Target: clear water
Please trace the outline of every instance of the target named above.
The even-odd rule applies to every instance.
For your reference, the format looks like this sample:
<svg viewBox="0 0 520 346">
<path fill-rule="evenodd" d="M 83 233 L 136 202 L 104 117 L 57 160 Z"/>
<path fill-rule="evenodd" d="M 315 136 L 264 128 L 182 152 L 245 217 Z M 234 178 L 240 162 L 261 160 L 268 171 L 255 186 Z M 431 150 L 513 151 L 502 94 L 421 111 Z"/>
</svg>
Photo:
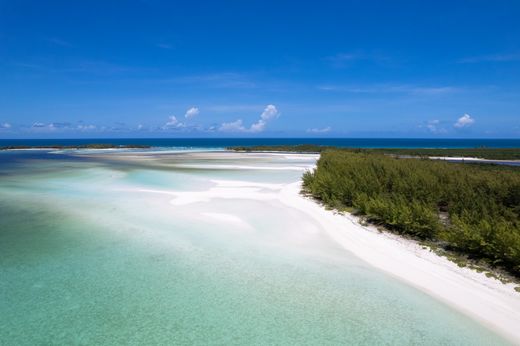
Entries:
<svg viewBox="0 0 520 346">
<path fill-rule="evenodd" d="M 278 184 L 297 181 L 303 171 L 287 169 L 312 164 L 312 159 L 294 160 L 284 157 L 248 156 L 218 153 L 151 155 L 82 155 L 18 152 L 0 154 L 0 345 L 79 344 L 197 344 L 320 345 L 324 344 L 389 345 L 502 345 L 506 342 L 486 328 L 421 292 L 369 266 L 338 246 L 306 215 L 272 200 L 218 198 L 186 205 L 171 205 L 172 192 L 203 191 L 215 186 L 214 180 L 235 180 Z M 232 215 L 242 223 L 222 222 L 210 215 Z"/>
<path fill-rule="evenodd" d="M 133 138 L 129 139 L 119 138 L 97 138 L 95 139 L 0 139 L 0 146 L 19 145 L 35 146 L 56 145 L 77 145 L 95 143 L 107 143 L 121 145 L 141 144 L 161 148 L 167 147 L 183 149 L 190 148 L 222 148 L 232 146 L 278 145 L 316 144 L 343 147 L 378 148 L 476 148 L 480 147 L 501 148 L 520 148 L 520 139 L 445 139 L 433 138 L 429 139 L 413 138 Z"/>
</svg>

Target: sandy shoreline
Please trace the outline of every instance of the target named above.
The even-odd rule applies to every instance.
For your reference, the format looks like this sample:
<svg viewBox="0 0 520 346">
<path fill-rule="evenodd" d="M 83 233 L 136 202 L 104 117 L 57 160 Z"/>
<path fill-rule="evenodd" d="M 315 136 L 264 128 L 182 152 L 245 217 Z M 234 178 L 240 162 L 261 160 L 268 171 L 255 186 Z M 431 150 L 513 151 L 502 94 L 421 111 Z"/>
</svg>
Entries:
<svg viewBox="0 0 520 346">
<path fill-rule="evenodd" d="M 380 232 L 373 227 L 362 226 L 354 216 L 338 214 L 325 209 L 314 201 L 299 194 L 301 183 L 295 183 L 286 186 L 280 193 L 280 201 L 288 206 L 302 210 L 320 224 L 329 235 L 344 248 L 370 264 L 408 283 L 473 318 L 515 343 L 520 343 L 520 294 L 514 290 L 514 284 L 503 284 L 497 280 L 467 268 L 460 268 L 454 263 L 426 249 L 414 242 L 395 235 Z"/>
<path fill-rule="evenodd" d="M 495 279 L 467 268 L 461 268 L 454 263 L 424 248 L 415 242 L 389 233 L 382 233 L 373 227 L 362 226 L 354 216 L 348 214 L 342 215 L 326 209 L 315 201 L 300 194 L 301 182 L 286 184 L 261 184 L 243 181 L 216 181 L 217 186 L 207 191 L 192 193 L 172 193 L 176 197 L 170 202 L 174 205 L 187 204 L 206 201 L 215 198 L 240 198 L 260 200 L 276 200 L 290 208 L 294 208 L 303 212 L 319 224 L 321 229 L 344 248 L 368 263 L 442 301 L 459 311 L 478 321 L 514 343 L 520 343 L 520 294 L 514 290 L 514 284 L 504 284 Z"/>
</svg>

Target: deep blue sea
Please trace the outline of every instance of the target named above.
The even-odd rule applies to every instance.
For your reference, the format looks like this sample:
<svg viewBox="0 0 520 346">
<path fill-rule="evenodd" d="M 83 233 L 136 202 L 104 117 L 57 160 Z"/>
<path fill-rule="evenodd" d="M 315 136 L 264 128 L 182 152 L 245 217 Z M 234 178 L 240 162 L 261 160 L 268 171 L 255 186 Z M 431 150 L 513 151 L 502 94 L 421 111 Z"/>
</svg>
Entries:
<svg viewBox="0 0 520 346">
<path fill-rule="evenodd" d="M 77 145 L 93 143 L 108 143 L 118 145 L 127 145 L 136 144 L 157 147 L 206 148 L 222 148 L 232 146 L 279 145 L 316 144 L 343 147 L 372 148 L 475 148 L 479 147 L 502 148 L 520 148 L 520 139 L 412 139 L 382 138 L 159 138 L 104 138 L 102 139 L 0 139 L 0 146 L 19 145 L 36 146 L 59 145 Z"/>
</svg>

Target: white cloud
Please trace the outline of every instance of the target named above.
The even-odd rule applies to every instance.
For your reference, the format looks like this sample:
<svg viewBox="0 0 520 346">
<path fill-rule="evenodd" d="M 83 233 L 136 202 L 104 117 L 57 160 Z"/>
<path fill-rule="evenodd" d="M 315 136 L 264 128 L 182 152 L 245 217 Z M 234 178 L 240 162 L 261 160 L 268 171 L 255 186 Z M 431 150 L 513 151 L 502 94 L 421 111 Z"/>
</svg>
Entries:
<svg viewBox="0 0 520 346">
<path fill-rule="evenodd" d="M 239 119 L 233 122 L 222 123 L 220 127 L 219 126 L 219 131 L 226 132 L 246 132 L 247 130 L 243 125 L 243 123 L 241 119 Z"/>
<path fill-rule="evenodd" d="M 270 120 L 278 118 L 280 114 L 275 105 L 269 104 L 271 105 L 267 105 L 260 117 L 260 119 L 255 123 L 251 125 L 250 131 L 253 132 L 262 132 L 265 128 L 267 124 Z"/>
<path fill-rule="evenodd" d="M 196 116 L 200 113 L 199 109 L 196 107 L 192 107 L 188 109 L 185 114 L 185 118 L 188 119 L 194 118 Z"/>
<path fill-rule="evenodd" d="M 458 128 L 462 128 L 471 126 L 475 121 L 469 114 L 464 114 L 464 115 L 460 117 L 454 125 L 454 127 Z"/>
<path fill-rule="evenodd" d="M 329 125 L 328 127 L 320 128 L 313 128 L 307 129 L 306 133 L 307 132 L 310 133 L 316 133 L 314 134 L 321 133 L 326 133 L 331 131 L 331 127 Z"/>
<path fill-rule="evenodd" d="M 0 129 L 10 129 L 12 127 L 10 123 L 4 122 L 6 123 L 0 124 Z"/>
<path fill-rule="evenodd" d="M 177 119 L 176 116 L 172 115 L 171 117 L 170 115 L 168 122 L 163 125 L 162 128 L 163 130 L 171 129 L 184 127 L 184 124 Z"/>
<path fill-rule="evenodd" d="M 249 132 L 256 133 L 264 131 L 268 122 L 279 117 L 280 113 L 275 105 L 270 104 L 266 106 L 259 119 L 248 128 L 245 127 L 241 119 L 239 119 L 233 122 L 224 123 L 219 127 L 219 131 L 228 132 Z"/>
<path fill-rule="evenodd" d="M 179 121 L 176 116 L 173 115 L 169 117 L 167 122 L 162 126 L 161 127 L 162 130 L 181 129 L 189 129 L 187 128 L 193 129 L 193 127 L 188 125 L 184 122 Z M 190 119 L 194 117 L 200 113 L 199 109 L 196 107 L 190 107 L 186 112 L 184 116 L 186 119 Z M 144 126 L 140 125 L 139 127 L 138 125 L 138 130 L 140 130 L 144 128 Z"/>
<path fill-rule="evenodd" d="M 45 124 L 40 122 L 36 122 L 32 124 L 32 127 L 35 128 L 42 128 L 48 126 Z"/>
</svg>

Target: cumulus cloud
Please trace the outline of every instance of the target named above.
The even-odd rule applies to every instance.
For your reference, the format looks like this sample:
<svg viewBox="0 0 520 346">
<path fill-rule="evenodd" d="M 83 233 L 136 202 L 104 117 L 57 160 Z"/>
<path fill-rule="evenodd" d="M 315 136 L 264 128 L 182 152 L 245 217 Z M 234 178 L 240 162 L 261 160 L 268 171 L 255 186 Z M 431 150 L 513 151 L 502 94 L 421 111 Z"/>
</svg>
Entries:
<svg viewBox="0 0 520 346">
<path fill-rule="evenodd" d="M 10 123 L 5 122 L 5 123 L 0 124 L 0 129 L 10 129 L 12 127 Z"/>
<path fill-rule="evenodd" d="M 464 115 L 460 117 L 454 125 L 454 127 L 458 128 L 462 128 L 471 126 L 475 121 L 469 114 L 464 114 Z"/>
<path fill-rule="evenodd" d="M 45 123 L 37 122 L 36 122 L 32 124 L 32 128 L 43 128 L 47 126 Z"/>
<path fill-rule="evenodd" d="M 256 133 L 264 131 L 267 125 L 270 121 L 279 117 L 280 113 L 275 105 L 270 104 L 266 106 L 259 119 L 255 122 L 247 129 L 243 124 L 243 120 L 239 119 L 233 122 L 224 123 L 219 127 L 219 131 L 228 132 L 249 132 Z"/>
<path fill-rule="evenodd" d="M 331 131 L 331 127 L 329 125 L 328 127 L 320 128 L 313 128 L 307 129 L 306 133 L 313 133 L 317 134 L 322 133 L 326 133 Z"/>
<path fill-rule="evenodd" d="M 251 126 L 250 131 L 253 132 L 263 132 L 267 124 L 270 120 L 278 118 L 280 113 L 274 105 L 271 104 L 266 106 L 266 107 L 262 113 L 259 120 L 253 124 Z"/>
<path fill-rule="evenodd" d="M 198 115 L 200 112 L 198 108 L 196 107 L 191 107 L 186 111 L 185 116 L 186 119 L 191 119 Z"/>
<path fill-rule="evenodd" d="M 176 117 L 177 116 L 171 115 L 168 120 L 162 127 L 164 129 L 173 128 L 178 126 L 179 122 Z"/>
<path fill-rule="evenodd" d="M 168 121 L 160 128 L 164 130 L 178 129 L 183 128 L 186 126 L 185 123 L 179 121 L 176 116 L 172 115 L 173 116 L 170 116 Z"/>
</svg>

